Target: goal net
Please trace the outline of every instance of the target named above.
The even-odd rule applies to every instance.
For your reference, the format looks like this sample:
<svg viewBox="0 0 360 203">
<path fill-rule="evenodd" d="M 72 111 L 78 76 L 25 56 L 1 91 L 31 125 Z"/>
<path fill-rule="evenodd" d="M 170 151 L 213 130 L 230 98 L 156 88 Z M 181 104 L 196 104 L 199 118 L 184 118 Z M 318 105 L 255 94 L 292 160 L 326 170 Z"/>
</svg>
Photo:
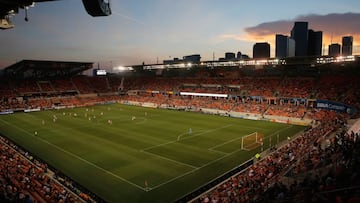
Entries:
<svg viewBox="0 0 360 203">
<path fill-rule="evenodd" d="M 263 138 L 264 138 L 263 134 L 257 133 L 259 132 L 255 132 L 248 135 L 243 136 L 241 140 L 241 149 L 244 150 L 249 151 L 254 149 L 262 145 L 263 143 Z"/>
</svg>

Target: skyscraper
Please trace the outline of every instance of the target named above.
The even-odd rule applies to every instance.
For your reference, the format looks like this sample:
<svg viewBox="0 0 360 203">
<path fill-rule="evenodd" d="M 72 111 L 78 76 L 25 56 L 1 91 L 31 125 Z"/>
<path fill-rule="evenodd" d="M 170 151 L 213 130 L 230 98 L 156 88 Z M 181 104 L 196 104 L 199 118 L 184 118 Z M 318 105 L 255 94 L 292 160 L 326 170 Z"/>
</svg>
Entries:
<svg viewBox="0 0 360 203">
<path fill-rule="evenodd" d="M 256 43 L 253 47 L 253 58 L 270 58 L 270 44 L 266 42 L 262 42 L 264 43 Z"/>
<path fill-rule="evenodd" d="M 291 57 L 295 56 L 295 40 L 287 36 L 279 34 L 278 35 L 277 33 L 276 38 L 275 57 L 280 58 Z"/>
<path fill-rule="evenodd" d="M 275 41 L 276 45 L 275 50 L 275 57 L 278 58 L 283 58 L 287 57 L 287 36 L 278 34 L 276 34 L 276 38 Z"/>
<path fill-rule="evenodd" d="M 238 59 L 242 59 L 242 53 L 239 51 L 238 50 L 236 58 Z"/>
<path fill-rule="evenodd" d="M 353 41 L 353 37 L 351 36 L 344 36 L 342 39 L 342 55 L 352 55 Z"/>
<path fill-rule="evenodd" d="M 234 60 L 235 58 L 235 53 L 231 52 L 226 52 L 225 55 L 225 60 Z"/>
<path fill-rule="evenodd" d="M 291 38 L 295 40 L 295 56 L 307 56 L 308 46 L 308 22 L 295 22 L 293 27 L 291 31 Z"/>
<path fill-rule="evenodd" d="M 329 45 L 328 51 L 328 55 L 331 56 L 338 56 L 340 55 L 340 51 L 341 45 L 337 43 Z"/>
<path fill-rule="evenodd" d="M 322 54 L 322 31 L 315 31 L 311 29 L 309 30 L 308 31 L 308 51 L 307 55 L 310 56 L 321 56 Z"/>
</svg>

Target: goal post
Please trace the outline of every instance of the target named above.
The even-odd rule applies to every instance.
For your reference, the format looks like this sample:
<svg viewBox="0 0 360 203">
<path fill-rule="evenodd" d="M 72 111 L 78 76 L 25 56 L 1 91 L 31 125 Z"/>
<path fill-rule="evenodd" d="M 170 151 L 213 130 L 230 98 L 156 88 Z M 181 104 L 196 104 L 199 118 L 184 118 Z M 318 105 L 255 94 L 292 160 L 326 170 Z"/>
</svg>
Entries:
<svg viewBox="0 0 360 203">
<path fill-rule="evenodd" d="M 241 149 L 244 150 L 249 151 L 255 149 L 263 144 L 263 141 L 264 135 L 260 133 L 256 132 L 249 134 L 242 137 L 241 140 Z"/>
</svg>

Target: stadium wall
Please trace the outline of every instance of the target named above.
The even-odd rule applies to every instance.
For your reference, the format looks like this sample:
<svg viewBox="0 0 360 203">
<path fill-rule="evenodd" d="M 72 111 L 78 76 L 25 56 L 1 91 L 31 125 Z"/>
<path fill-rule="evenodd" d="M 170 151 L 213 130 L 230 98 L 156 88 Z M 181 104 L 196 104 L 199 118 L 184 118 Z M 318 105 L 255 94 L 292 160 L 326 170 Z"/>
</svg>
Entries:
<svg viewBox="0 0 360 203">
<path fill-rule="evenodd" d="M 12 114 L 15 112 L 12 110 L 2 110 L 4 111 L 0 111 L 0 115 L 5 115 Z"/>
<path fill-rule="evenodd" d="M 355 114 L 357 112 L 356 108 L 353 107 L 339 102 L 335 102 L 326 100 L 318 100 L 320 99 L 316 100 L 316 108 L 321 108 L 323 109 L 332 110 L 340 112 L 347 113 L 351 115 L 351 114 Z"/>
<path fill-rule="evenodd" d="M 239 118 L 254 120 L 261 120 L 280 123 L 286 123 L 288 124 L 299 125 L 307 126 L 313 121 L 310 119 L 294 118 L 290 117 L 286 117 L 269 115 L 265 115 L 250 113 L 237 112 L 229 111 L 231 112 L 221 110 L 213 109 L 201 108 L 201 112 L 209 114 L 216 114 L 216 115 L 232 117 Z"/>
<path fill-rule="evenodd" d="M 105 93 L 98 93 L 98 96 L 108 96 L 119 95 L 119 93 L 117 92 L 107 92 Z"/>
<path fill-rule="evenodd" d="M 80 94 L 77 96 L 83 98 L 90 97 L 95 97 L 99 96 L 95 93 L 91 94 Z"/>
</svg>

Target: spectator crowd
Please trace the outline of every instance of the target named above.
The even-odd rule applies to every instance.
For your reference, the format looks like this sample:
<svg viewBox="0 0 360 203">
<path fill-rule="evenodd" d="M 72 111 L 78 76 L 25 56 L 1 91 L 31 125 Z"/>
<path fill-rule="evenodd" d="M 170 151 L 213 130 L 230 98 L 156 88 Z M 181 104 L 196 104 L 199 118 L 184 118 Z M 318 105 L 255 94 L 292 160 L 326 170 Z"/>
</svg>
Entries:
<svg viewBox="0 0 360 203">
<path fill-rule="evenodd" d="M 296 118 L 306 118 L 320 121 L 300 135 L 277 147 L 273 147 L 269 153 L 257 160 L 252 166 L 193 201 L 207 203 L 230 202 L 360 202 L 359 148 L 359 132 L 346 132 L 346 115 L 326 110 L 315 109 L 306 102 L 298 102 L 292 99 L 326 99 L 360 107 L 359 78 L 348 76 L 323 76 L 319 78 L 296 77 L 292 78 L 282 77 L 244 77 L 240 76 L 236 78 L 210 77 L 178 78 L 136 77 L 123 78 L 117 77 L 97 77 L 75 76 L 70 79 L 59 79 L 46 81 L 26 80 L 21 82 L 7 81 L 0 85 L 0 111 L 24 109 L 50 109 L 56 107 L 69 107 L 89 106 L 99 103 L 127 101 L 146 102 L 166 107 L 199 109 L 204 108 L 267 115 L 272 115 Z M 92 201 L 89 196 L 73 187 L 70 180 L 50 176 L 48 167 L 3 137 L 0 137 L 0 200 L 7 202 L 62 202 L 66 203 Z M 181 96 L 179 92 L 189 92 L 227 94 L 229 98 Z M 224 72 L 222 76 L 232 74 Z"/>
<path fill-rule="evenodd" d="M 222 183 L 215 188 L 198 198 L 195 202 L 209 203 L 232 202 L 335 202 L 350 202 L 352 203 L 360 201 L 360 178 L 359 174 L 360 162 L 360 136 L 359 132 L 347 132 L 344 118 L 334 117 L 330 117 L 317 126 L 307 130 L 299 136 L 276 148 L 272 148 L 270 153 L 256 161 L 252 166 Z"/>
</svg>

